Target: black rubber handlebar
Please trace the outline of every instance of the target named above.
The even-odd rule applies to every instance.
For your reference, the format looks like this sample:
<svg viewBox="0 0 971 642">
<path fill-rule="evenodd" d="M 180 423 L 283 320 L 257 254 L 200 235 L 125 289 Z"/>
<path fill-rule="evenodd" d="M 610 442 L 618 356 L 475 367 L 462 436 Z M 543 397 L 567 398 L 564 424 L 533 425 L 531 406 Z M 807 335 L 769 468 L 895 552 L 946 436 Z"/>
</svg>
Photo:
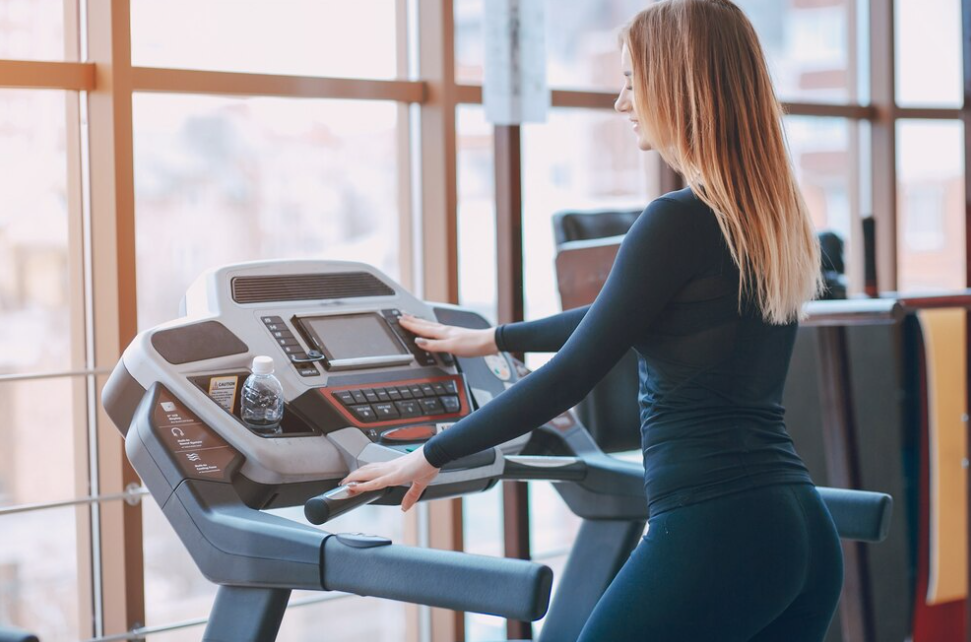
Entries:
<svg viewBox="0 0 971 642">
<path fill-rule="evenodd" d="M 342 514 L 360 506 L 370 503 L 384 496 L 390 490 L 388 489 L 357 494 L 351 494 L 349 486 L 340 486 L 306 501 L 304 508 L 304 512 L 308 521 L 316 525 L 320 525 Z"/>
</svg>

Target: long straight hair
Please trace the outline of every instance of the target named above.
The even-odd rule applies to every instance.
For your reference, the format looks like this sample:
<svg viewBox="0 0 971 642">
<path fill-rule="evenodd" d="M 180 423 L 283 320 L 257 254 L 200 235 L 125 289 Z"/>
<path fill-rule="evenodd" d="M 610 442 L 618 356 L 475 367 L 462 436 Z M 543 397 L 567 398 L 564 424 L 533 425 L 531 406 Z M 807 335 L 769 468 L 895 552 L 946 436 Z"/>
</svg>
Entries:
<svg viewBox="0 0 971 642">
<path fill-rule="evenodd" d="M 663 0 L 638 13 L 620 33 L 631 55 L 636 115 L 652 144 L 666 162 L 680 172 L 698 197 L 712 208 L 740 274 L 739 306 L 746 295 L 755 301 L 768 323 L 783 324 L 802 317 L 802 304 L 821 292 L 820 250 L 808 212 L 792 170 L 781 125 L 782 109 L 775 95 L 757 34 L 743 12 L 729 0 Z"/>
</svg>

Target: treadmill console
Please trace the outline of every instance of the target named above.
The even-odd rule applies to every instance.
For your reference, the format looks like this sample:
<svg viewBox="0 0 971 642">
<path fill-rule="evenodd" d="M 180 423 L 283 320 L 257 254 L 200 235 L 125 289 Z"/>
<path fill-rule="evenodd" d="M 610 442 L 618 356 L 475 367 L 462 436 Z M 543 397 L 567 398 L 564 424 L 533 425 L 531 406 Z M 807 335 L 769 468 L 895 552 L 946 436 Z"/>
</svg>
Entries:
<svg viewBox="0 0 971 642">
<path fill-rule="evenodd" d="M 403 313 L 456 325 L 488 327 L 488 322 L 477 314 L 451 305 L 428 305 L 373 267 L 358 263 L 327 261 L 264 261 L 223 267 L 202 275 L 185 294 L 184 318 L 140 333 L 127 350 L 106 391 L 106 400 L 143 396 L 153 383 L 164 387 L 169 404 L 178 402 L 239 456 L 239 470 L 249 488 L 262 487 L 257 504 L 276 493 L 276 502 L 288 503 L 280 489 L 291 484 L 333 485 L 351 470 L 366 463 L 387 460 L 409 452 L 505 390 L 520 377 L 523 367 L 504 354 L 484 361 L 425 352 L 398 322 Z M 268 435 L 252 431 L 240 420 L 240 393 L 254 356 L 271 356 L 284 391 L 285 407 L 280 433 Z M 451 484 L 456 492 L 469 492 L 471 486 L 495 483 L 503 454 L 518 454 L 528 435 L 503 445 L 499 452 L 486 453 L 451 464 L 435 481 L 442 495 Z M 133 404 L 106 403 L 110 413 Z M 123 416 L 112 417 L 122 427 L 132 420 Z"/>
</svg>

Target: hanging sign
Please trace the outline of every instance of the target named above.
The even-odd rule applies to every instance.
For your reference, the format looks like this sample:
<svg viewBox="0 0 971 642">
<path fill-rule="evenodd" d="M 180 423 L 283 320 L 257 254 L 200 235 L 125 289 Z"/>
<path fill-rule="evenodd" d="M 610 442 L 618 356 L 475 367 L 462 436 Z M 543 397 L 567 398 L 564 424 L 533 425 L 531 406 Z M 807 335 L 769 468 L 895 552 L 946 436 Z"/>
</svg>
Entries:
<svg viewBox="0 0 971 642">
<path fill-rule="evenodd" d="M 526 122 L 544 122 L 550 105 L 550 94 L 546 77 L 544 0 L 486 0 L 485 5 L 484 36 L 485 52 L 483 99 L 487 121 L 497 125 L 514 125 Z"/>
</svg>

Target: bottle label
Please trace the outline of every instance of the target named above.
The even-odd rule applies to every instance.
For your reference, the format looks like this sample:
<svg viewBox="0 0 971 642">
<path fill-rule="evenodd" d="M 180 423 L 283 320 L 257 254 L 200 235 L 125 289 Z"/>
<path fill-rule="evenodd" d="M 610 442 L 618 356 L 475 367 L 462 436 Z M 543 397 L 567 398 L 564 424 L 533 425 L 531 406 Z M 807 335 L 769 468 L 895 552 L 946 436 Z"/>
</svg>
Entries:
<svg viewBox="0 0 971 642">
<path fill-rule="evenodd" d="M 208 396 L 227 412 L 232 412 L 235 402 L 238 384 L 238 378 L 234 375 L 229 376 L 224 376 L 214 377 L 209 381 Z"/>
</svg>

